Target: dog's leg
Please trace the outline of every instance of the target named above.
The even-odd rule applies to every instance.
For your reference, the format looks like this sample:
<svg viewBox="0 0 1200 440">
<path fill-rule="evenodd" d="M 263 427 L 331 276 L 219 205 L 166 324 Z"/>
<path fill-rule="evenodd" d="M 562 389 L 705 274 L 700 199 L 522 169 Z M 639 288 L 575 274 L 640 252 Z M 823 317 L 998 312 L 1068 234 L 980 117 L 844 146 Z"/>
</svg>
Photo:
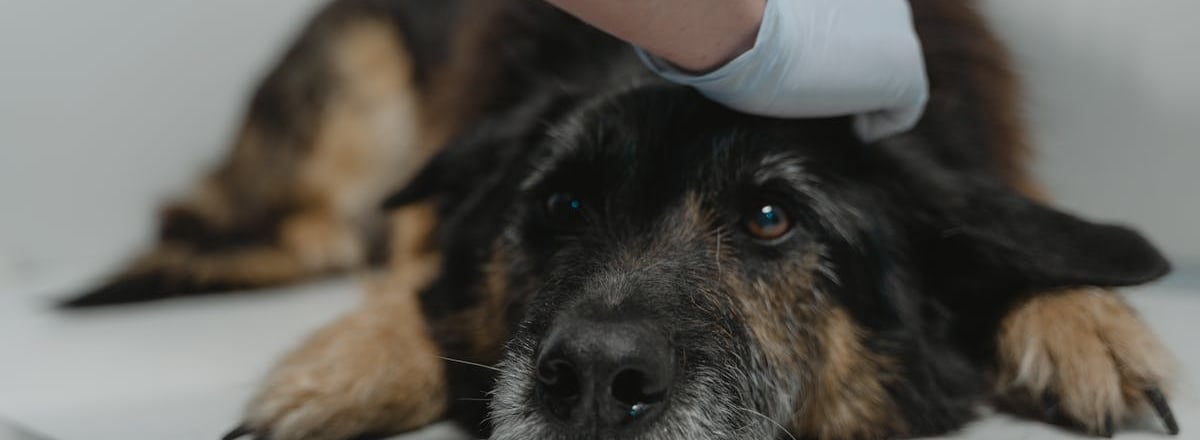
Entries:
<svg viewBox="0 0 1200 440">
<path fill-rule="evenodd" d="M 342 0 L 334 3 L 317 17 L 257 91 L 226 162 L 198 184 L 185 199 L 170 204 L 162 213 L 159 243 L 102 286 L 68 302 L 71 307 L 142 301 L 172 296 L 278 285 L 361 266 L 373 252 L 371 245 L 383 230 L 379 202 L 414 173 L 441 143 L 425 119 L 425 90 L 414 87 L 414 66 L 397 23 L 379 2 Z"/>
<path fill-rule="evenodd" d="M 394 214 L 393 266 L 384 279 L 371 286 L 364 307 L 328 325 L 291 353 L 270 373 L 263 389 L 246 408 L 243 425 L 228 438 L 244 435 L 260 436 L 274 440 L 344 440 L 365 435 L 393 434 L 419 428 L 440 419 L 448 407 L 444 363 L 421 312 L 417 292 L 431 280 L 440 262 L 438 256 L 427 248 L 428 233 L 433 229 L 433 209 L 427 205 L 415 205 Z"/>
<path fill-rule="evenodd" d="M 1158 339 L 1116 292 L 1095 288 L 1051 292 L 1036 296 L 1017 306 L 1003 321 L 998 340 L 999 371 L 996 384 L 1000 407 L 1055 423 L 1065 423 L 1098 435 L 1111 435 L 1118 424 L 1129 417 L 1153 411 L 1162 419 L 1167 432 L 1175 433 L 1179 430 L 1162 395 L 1172 370 L 1172 359 Z"/>
<path fill-rule="evenodd" d="M 414 295 L 410 304 L 365 308 L 351 313 L 325 327 L 285 358 L 270 374 L 264 389 L 255 397 L 246 410 L 242 433 L 261 435 L 274 440 L 346 440 L 365 435 L 382 435 L 400 433 L 421 427 L 440 419 L 446 407 L 444 371 L 436 347 L 425 332 Z"/>
</svg>

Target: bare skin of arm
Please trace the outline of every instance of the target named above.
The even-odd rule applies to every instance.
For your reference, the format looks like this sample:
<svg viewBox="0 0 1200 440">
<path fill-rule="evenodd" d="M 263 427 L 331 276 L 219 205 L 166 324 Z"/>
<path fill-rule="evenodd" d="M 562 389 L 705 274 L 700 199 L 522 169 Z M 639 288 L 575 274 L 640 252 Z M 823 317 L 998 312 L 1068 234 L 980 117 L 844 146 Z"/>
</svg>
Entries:
<svg viewBox="0 0 1200 440">
<path fill-rule="evenodd" d="M 682 70 L 693 72 L 705 72 L 717 68 L 753 47 L 766 5 L 766 0 L 547 0 L 553 5 L 621 39 L 631 43 L 670 62 Z"/>
</svg>

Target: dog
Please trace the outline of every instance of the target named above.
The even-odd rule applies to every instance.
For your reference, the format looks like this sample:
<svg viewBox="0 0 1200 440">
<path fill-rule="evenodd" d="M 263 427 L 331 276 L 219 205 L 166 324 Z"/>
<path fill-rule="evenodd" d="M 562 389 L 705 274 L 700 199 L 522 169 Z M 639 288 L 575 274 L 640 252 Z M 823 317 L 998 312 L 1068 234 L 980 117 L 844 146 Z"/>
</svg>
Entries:
<svg viewBox="0 0 1200 440">
<path fill-rule="evenodd" d="M 1180 431 L 1163 394 L 1170 378 L 1170 354 L 1113 288 L 1153 281 L 1170 270 L 1166 259 L 1136 231 L 1092 222 L 1054 209 L 1026 169 L 1029 151 L 1018 108 L 1018 85 L 1000 44 L 968 1 L 911 0 L 932 86 L 926 114 L 915 129 L 868 145 L 855 137 L 847 118 L 781 120 L 737 113 L 647 73 L 628 46 L 544 4 L 528 0 L 336 0 L 319 13 L 258 89 L 226 161 L 162 213 L 159 243 L 103 285 L 62 305 L 76 308 L 287 284 L 341 271 L 377 268 L 363 307 L 325 327 L 280 362 L 228 438 L 340 440 L 401 433 L 447 419 L 491 439 L 877 439 L 936 435 L 954 431 L 975 417 L 979 404 L 1109 437 L 1127 420 L 1153 409 L 1170 435 Z"/>
</svg>

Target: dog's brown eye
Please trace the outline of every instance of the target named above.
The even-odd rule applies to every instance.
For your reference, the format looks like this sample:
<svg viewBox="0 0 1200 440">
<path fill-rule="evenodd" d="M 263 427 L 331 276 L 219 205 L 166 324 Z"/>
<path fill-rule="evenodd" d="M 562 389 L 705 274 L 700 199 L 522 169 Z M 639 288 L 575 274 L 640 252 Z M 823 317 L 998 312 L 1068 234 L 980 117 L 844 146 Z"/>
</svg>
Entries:
<svg viewBox="0 0 1200 440">
<path fill-rule="evenodd" d="M 792 222 L 786 213 L 781 207 L 774 205 L 764 205 L 752 213 L 746 224 L 747 230 L 755 237 L 762 240 L 773 240 L 781 237 L 787 233 L 792 227 Z"/>
<path fill-rule="evenodd" d="M 570 193 L 562 192 L 552 194 L 546 199 L 546 211 L 553 217 L 560 220 L 572 220 L 580 217 L 584 206 L 582 199 L 579 198 Z"/>
</svg>

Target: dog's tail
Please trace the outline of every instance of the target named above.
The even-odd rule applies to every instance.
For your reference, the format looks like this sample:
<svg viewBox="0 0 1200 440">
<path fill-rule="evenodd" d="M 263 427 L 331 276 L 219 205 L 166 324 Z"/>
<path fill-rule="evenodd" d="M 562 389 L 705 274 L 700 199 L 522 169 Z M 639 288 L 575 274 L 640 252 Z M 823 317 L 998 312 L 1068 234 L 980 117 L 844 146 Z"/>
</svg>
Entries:
<svg viewBox="0 0 1200 440">
<path fill-rule="evenodd" d="M 249 251 L 239 255 L 206 255 L 190 253 L 183 248 L 160 247 L 135 259 L 128 267 L 106 282 L 80 295 L 60 302 L 59 307 L 68 309 L 143 302 L 180 296 L 203 294 L 216 294 L 289 283 L 303 278 L 303 268 L 283 254 L 273 255 L 267 250 Z"/>
<path fill-rule="evenodd" d="M 305 279 L 312 271 L 312 266 L 305 263 L 296 249 L 286 246 L 279 233 L 285 231 L 281 226 L 289 217 L 259 213 L 250 215 L 256 221 L 242 219 L 224 224 L 218 221 L 218 212 L 228 212 L 218 203 L 199 204 L 193 201 L 173 205 L 163 210 L 160 221 L 159 239 L 154 247 L 134 258 L 115 274 L 98 286 L 60 303 L 61 308 L 75 308 L 131 303 L 188 295 L 219 293 L 285 284 Z"/>
<path fill-rule="evenodd" d="M 319 13 L 262 83 L 251 101 L 246 119 L 225 161 L 184 199 L 166 208 L 161 215 L 158 243 L 99 286 L 60 304 L 67 308 L 138 302 L 186 295 L 216 293 L 282 285 L 357 268 L 386 256 L 387 216 L 377 207 L 391 189 L 409 180 L 442 143 L 435 118 L 425 114 L 427 96 L 416 79 L 431 68 L 408 52 L 408 34 L 397 12 L 406 12 L 414 19 L 428 16 L 412 2 L 339 1 Z"/>
</svg>

